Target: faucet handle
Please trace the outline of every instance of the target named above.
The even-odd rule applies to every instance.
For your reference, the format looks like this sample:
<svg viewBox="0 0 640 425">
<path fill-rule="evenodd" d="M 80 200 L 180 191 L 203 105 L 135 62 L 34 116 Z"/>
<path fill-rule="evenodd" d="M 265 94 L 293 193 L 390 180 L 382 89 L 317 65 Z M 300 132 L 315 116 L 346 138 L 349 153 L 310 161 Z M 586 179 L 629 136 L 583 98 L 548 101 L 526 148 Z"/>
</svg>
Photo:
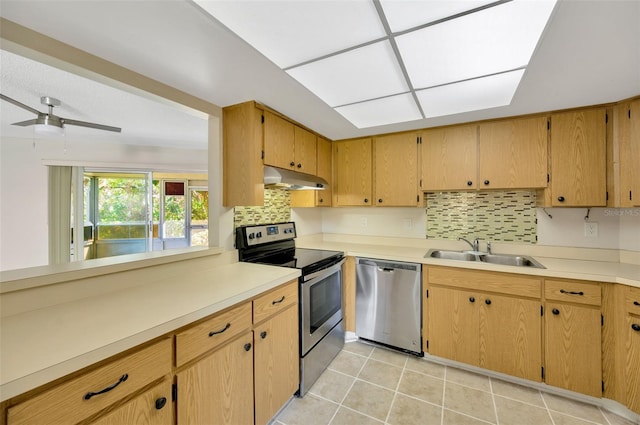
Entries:
<svg viewBox="0 0 640 425">
<path fill-rule="evenodd" d="M 488 254 L 492 254 L 491 247 L 491 241 L 487 241 L 487 252 Z"/>
</svg>

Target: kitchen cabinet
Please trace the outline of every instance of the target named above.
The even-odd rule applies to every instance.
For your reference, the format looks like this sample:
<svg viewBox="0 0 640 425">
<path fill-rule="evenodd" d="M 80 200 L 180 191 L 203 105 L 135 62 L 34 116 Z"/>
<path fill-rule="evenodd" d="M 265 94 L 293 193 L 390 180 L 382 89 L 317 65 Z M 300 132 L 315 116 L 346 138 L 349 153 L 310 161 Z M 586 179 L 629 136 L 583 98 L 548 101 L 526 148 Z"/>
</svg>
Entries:
<svg viewBox="0 0 640 425">
<path fill-rule="evenodd" d="M 372 138 L 357 139 L 345 140 L 333 142 L 334 173 L 335 181 L 334 179 L 333 206 L 367 206 L 372 205 Z"/>
<path fill-rule="evenodd" d="M 330 207 L 332 204 L 332 145 L 330 141 L 321 137 L 317 137 L 317 175 L 327 181 L 328 185 L 322 190 L 298 190 L 290 192 L 291 207 Z"/>
<path fill-rule="evenodd" d="M 640 372 L 639 368 L 640 362 L 640 316 L 636 315 L 628 314 L 626 318 L 626 366 L 625 368 L 627 380 L 626 385 L 626 403 L 629 408 L 640 415 Z"/>
<path fill-rule="evenodd" d="M 574 111 L 555 113 L 551 115 L 551 136 L 550 189 L 549 196 L 545 201 L 545 206 L 563 207 L 581 207 L 606 206 L 607 193 L 606 178 L 606 150 L 607 118 L 606 109 L 602 107 Z"/>
<path fill-rule="evenodd" d="M 431 354 L 535 381 L 541 381 L 542 352 L 541 326 L 541 279 L 505 274 L 438 267 L 428 267 L 424 279 L 428 283 L 427 304 L 427 323 L 429 339 L 428 346 Z"/>
<path fill-rule="evenodd" d="M 422 191 L 447 191 L 464 190 L 477 188 L 477 126 L 472 124 L 424 130 L 422 134 Z"/>
<path fill-rule="evenodd" d="M 145 387 L 168 376 L 171 372 L 172 354 L 172 343 L 168 337 L 149 346 L 131 352 L 65 381 L 7 409 L 7 423 L 11 425 L 53 423 L 60 424 L 75 424 L 91 417 L 98 419 L 103 411 L 108 408 L 113 408 L 115 416 L 104 420 L 109 423 L 119 417 L 127 417 L 134 413 L 143 418 L 157 418 L 159 423 L 166 420 L 167 414 L 172 418 L 171 392 L 162 392 L 167 389 L 167 385 L 140 394 L 138 399 L 121 406 L 121 402 L 137 393 Z M 155 397 L 168 399 L 168 403 L 157 410 L 154 400 L 150 400 Z"/>
<path fill-rule="evenodd" d="M 618 188 L 614 187 L 615 193 L 620 199 L 612 206 L 619 207 L 629 207 L 640 206 L 640 98 L 632 101 L 626 101 L 616 105 L 614 109 L 615 129 L 615 136 L 617 143 L 612 154 L 614 158 L 613 164 L 608 165 L 614 168 L 614 181 L 617 177 Z"/>
<path fill-rule="evenodd" d="M 374 206 L 417 206 L 419 202 L 418 151 L 418 135 L 414 133 L 402 133 L 377 137 L 373 138 L 374 154 Z"/>
<path fill-rule="evenodd" d="M 602 397 L 601 305 L 601 289 L 599 283 L 565 280 L 545 279 L 545 383 L 596 397 Z"/>
<path fill-rule="evenodd" d="M 316 174 L 316 135 L 269 111 L 264 111 L 264 164 L 286 169 L 290 169 L 301 172 L 314 175 Z"/>
<path fill-rule="evenodd" d="M 177 423 L 181 425 L 190 424 L 214 424 L 253 425 L 254 421 L 253 410 L 253 331 L 247 331 L 239 337 L 210 354 L 189 367 L 177 373 L 177 386 L 178 390 L 177 405 Z"/>
<path fill-rule="evenodd" d="M 172 392 L 171 387 L 171 381 L 165 380 L 164 382 L 146 391 L 134 399 L 128 402 L 122 406 L 92 422 L 93 425 L 121 425 L 125 424 L 148 425 L 173 425 L 173 413 L 171 396 Z"/>
<path fill-rule="evenodd" d="M 479 170 L 477 180 L 479 189 L 543 188 L 547 186 L 548 160 L 548 118 L 543 116 L 529 118 L 509 119 L 479 123 Z"/>
<path fill-rule="evenodd" d="M 294 303 L 268 320 L 256 326 L 254 331 L 255 343 L 255 424 L 266 424 L 291 397 L 297 391 L 299 383 L 298 311 L 298 304 Z"/>
</svg>

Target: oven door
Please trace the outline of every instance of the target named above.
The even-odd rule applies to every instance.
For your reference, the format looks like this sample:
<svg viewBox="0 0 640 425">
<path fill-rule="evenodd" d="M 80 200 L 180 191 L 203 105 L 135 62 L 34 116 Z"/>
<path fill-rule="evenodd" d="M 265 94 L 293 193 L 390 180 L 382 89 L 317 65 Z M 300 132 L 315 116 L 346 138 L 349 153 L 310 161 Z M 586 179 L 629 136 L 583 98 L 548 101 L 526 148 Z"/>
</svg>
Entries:
<svg viewBox="0 0 640 425">
<path fill-rule="evenodd" d="M 303 356 L 323 338 L 342 318 L 342 271 L 341 267 L 345 260 L 342 261 L 328 268 L 309 275 L 300 283 L 301 305 L 301 352 Z"/>
</svg>

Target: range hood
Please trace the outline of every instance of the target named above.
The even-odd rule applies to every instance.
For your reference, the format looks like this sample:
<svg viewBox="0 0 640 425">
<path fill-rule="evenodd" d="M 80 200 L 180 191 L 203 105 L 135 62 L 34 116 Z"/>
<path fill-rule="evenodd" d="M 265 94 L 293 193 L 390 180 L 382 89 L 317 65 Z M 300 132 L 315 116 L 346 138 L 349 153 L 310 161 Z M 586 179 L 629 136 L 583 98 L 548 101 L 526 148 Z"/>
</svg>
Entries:
<svg viewBox="0 0 640 425">
<path fill-rule="evenodd" d="M 323 190 L 328 184 L 325 180 L 319 177 L 304 173 L 268 166 L 264 166 L 264 184 L 265 188 L 277 188 L 291 190 Z"/>
</svg>

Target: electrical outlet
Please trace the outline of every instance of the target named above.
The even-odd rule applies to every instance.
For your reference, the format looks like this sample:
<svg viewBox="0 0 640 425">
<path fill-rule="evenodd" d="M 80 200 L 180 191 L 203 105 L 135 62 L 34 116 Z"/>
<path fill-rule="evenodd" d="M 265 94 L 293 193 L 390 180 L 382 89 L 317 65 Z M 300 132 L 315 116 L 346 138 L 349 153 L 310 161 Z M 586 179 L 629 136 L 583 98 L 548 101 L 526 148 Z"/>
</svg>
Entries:
<svg viewBox="0 0 640 425">
<path fill-rule="evenodd" d="M 585 237 L 598 237 L 598 223 L 596 222 L 585 222 L 584 225 L 584 233 Z"/>
<path fill-rule="evenodd" d="M 360 222 L 361 227 L 367 227 L 368 225 L 368 218 L 366 217 L 361 217 Z"/>
</svg>

